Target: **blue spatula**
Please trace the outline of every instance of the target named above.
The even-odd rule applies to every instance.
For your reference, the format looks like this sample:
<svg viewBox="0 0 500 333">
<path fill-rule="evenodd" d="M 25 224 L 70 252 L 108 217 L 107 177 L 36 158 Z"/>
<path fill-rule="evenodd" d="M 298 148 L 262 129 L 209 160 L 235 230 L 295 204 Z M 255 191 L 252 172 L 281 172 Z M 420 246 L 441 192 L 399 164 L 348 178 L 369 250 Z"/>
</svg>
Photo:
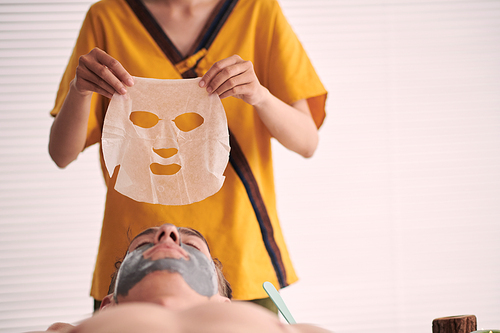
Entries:
<svg viewBox="0 0 500 333">
<path fill-rule="evenodd" d="M 285 319 L 289 324 L 295 324 L 296 322 L 287 307 L 282 298 L 272 283 L 266 281 L 266 282 L 263 283 L 263 287 L 266 292 L 277 307 Z"/>
</svg>

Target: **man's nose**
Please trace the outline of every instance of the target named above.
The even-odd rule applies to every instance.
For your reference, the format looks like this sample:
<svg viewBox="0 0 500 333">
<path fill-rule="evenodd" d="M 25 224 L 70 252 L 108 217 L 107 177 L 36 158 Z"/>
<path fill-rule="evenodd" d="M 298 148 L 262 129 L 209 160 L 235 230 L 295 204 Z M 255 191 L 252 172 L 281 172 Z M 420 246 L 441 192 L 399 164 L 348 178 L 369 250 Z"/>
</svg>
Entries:
<svg viewBox="0 0 500 333">
<path fill-rule="evenodd" d="M 161 242 L 166 242 L 170 240 L 174 241 L 174 242 L 180 246 L 180 236 L 178 230 L 176 226 L 171 224 L 163 224 L 158 230 L 155 236 L 155 244 L 157 244 Z"/>
</svg>

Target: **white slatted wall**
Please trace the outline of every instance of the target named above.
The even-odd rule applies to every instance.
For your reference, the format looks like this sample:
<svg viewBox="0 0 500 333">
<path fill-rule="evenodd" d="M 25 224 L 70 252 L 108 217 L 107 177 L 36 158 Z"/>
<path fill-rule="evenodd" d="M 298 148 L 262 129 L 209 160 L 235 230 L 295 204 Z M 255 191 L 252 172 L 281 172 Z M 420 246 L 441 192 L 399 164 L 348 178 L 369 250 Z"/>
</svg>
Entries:
<svg viewBox="0 0 500 333">
<path fill-rule="evenodd" d="M 320 147 L 313 159 L 305 160 L 275 145 L 279 213 L 301 282 L 281 292 L 297 321 L 317 323 L 336 332 L 431 332 L 432 319 L 447 315 L 476 314 L 479 328 L 500 328 L 500 0 L 367 1 L 355 0 L 281 0 L 283 9 L 304 44 L 329 91 L 328 115 L 321 133 Z M 65 170 L 58 170 L 46 152 L 51 119 L 49 115 L 59 80 L 90 1 L 69 0 L 37 1 L 0 1 L 0 332 L 18 332 L 45 328 L 54 321 L 74 322 L 90 314 L 92 303 L 88 295 L 102 215 L 104 188 L 98 166 L 96 146 L 88 150 Z"/>
<path fill-rule="evenodd" d="M 87 151 L 65 170 L 59 170 L 49 157 L 47 148 L 49 131 L 52 120 L 48 113 L 53 105 L 60 78 L 70 55 L 84 15 L 91 1 L 46 1 L 1 1 L 0 10 L 0 332 L 20 332 L 37 329 L 45 329 L 52 321 L 75 321 L 91 314 L 93 303 L 88 295 L 97 246 L 103 209 L 104 188 L 97 162 L 97 147 Z"/>
</svg>

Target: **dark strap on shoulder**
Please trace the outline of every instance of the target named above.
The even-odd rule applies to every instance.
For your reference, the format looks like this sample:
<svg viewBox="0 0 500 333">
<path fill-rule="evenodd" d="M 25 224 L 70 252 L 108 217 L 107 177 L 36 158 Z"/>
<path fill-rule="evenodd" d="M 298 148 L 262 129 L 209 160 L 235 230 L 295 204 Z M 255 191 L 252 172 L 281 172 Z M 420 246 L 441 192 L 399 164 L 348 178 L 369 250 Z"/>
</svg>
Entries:
<svg viewBox="0 0 500 333">
<path fill-rule="evenodd" d="M 251 203 L 258 221 L 264 243 L 267 251 L 269 255 L 281 288 L 287 287 L 286 271 L 282 259 L 281 252 L 274 238 L 274 231 L 263 199 L 256 180 L 251 170 L 250 166 L 232 132 L 229 129 L 231 151 L 229 161 L 235 171 L 245 187 L 248 197 Z"/>
<path fill-rule="evenodd" d="M 182 60 L 182 56 L 155 19 L 141 0 L 126 0 L 126 1 L 139 20 L 163 52 L 172 63 L 176 64 Z"/>
<path fill-rule="evenodd" d="M 195 42 L 192 48 L 184 58 L 141 0 L 126 0 L 126 1 L 139 20 L 172 64 L 176 65 L 203 49 L 208 50 L 232 11 L 238 0 L 229 0 L 221 1 L 213 11 L 210 17 L 208 18 L 207 23 Z M 198 76 L 195 70 L 199 62 L 204 57 L 201 57 L 192 68 L 180 74 L 185 78 L 192 78 Z"/>
</svg>

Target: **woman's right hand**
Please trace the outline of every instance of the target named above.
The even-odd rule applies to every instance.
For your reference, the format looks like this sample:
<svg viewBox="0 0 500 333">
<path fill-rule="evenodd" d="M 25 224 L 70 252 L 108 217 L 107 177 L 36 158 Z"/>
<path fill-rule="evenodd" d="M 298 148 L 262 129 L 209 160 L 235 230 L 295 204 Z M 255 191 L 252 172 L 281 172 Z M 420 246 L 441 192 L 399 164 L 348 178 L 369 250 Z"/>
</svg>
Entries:
<svg viewBox="0 0 500 333">
<path fill-rule="evenodd" d="M 131 87 L 134 83 L 133 78 L 118 61 L 99 48 L 95 48 L 87 54 L 80 57 L 76 72 L 75 78 L 71 81 L 70 88 L 63 104 L 53 123 L 50 134 L 49 149 L 50 156 L 59 167 L 63 168 L 73 161 L 85 147 L 91 102 L 92 93 L 95 92 L 111 99 L 114 93 L 126 94 L 126 86 Z"/>
<path fill-rule="evenodd" d="M 94 48 L 86 55 L 80 56 L 79 60 L 79 64 L 76 69 L 76 75 L 73 84 L 77 91 L 83 95 L 89 95 L 94 92 L 98 93 L 106 97 L 111 98 L 115 92 L 124 95 L 126 92 L 126 86 L 131 87 L 134 83 L 133 77 L 129 74 L 119 62 L 104 51 L 98 48 Z"/>
</svg>

